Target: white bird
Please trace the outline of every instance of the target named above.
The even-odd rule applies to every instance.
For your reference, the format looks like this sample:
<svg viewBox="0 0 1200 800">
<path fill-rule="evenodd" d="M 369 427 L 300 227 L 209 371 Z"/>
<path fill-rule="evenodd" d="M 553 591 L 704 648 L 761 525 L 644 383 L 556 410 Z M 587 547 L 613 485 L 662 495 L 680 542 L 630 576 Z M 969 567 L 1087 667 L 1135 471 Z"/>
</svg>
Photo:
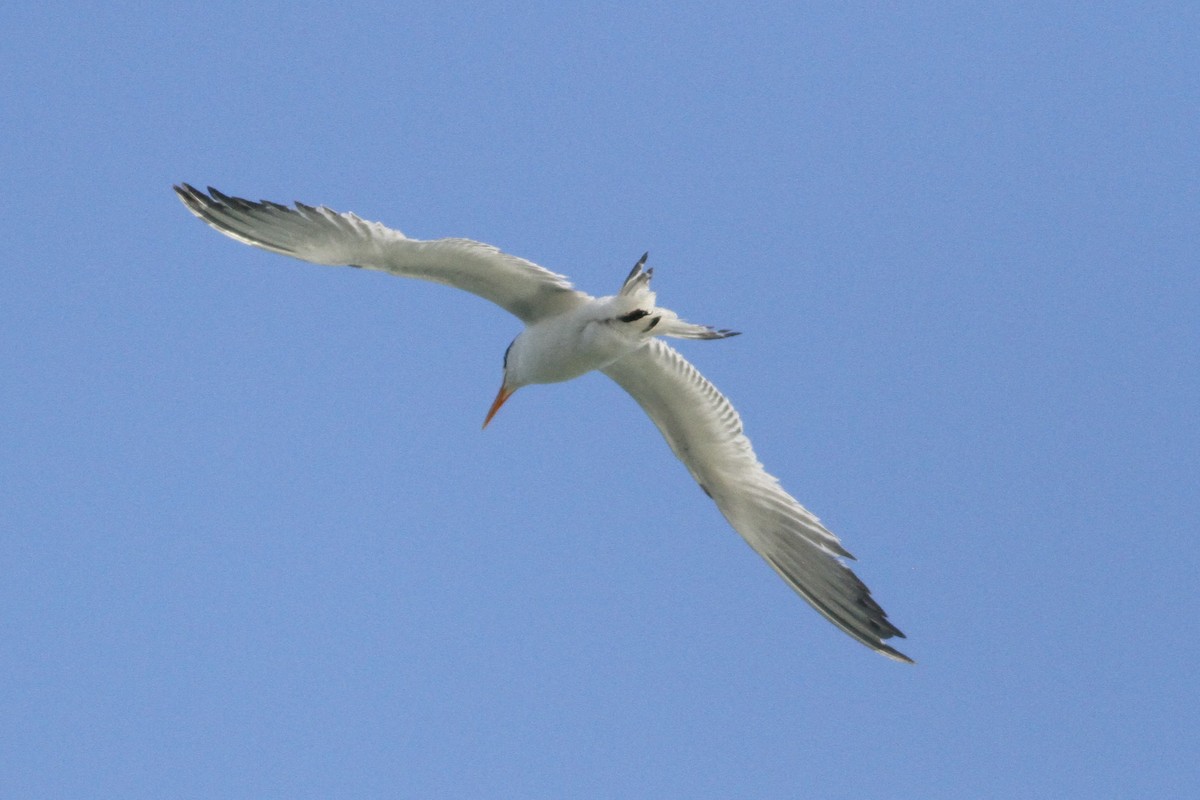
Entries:
<svg viewBox="0 0 1200 800">
<path fill-rule="evenodd" d="M 526 326 L 505 352 L 502 385 L 486 417 L 484 427 L 516 389 L 532 384 L 560 382 L 600 369 L 634 397 L 662 433 L 670 447 L 737 532 L 802 597 L 839 628 L 867 646 L 900 662 L 913 662 L 884 641 L 905 635 L 891 623 L 864 583 L 842 561 L 853 558 L 836 536 L 780 486 L 758 461 L 733 405 L 691 364 L 657 336 L 714 340 L 737 334 L 685 322 L 673 312 L 656 305 L 644 254 L 614 296 L 595 298 L 574 289 L 567 278 L 480 242 L 458 238 L 421 241 L 352 214 L 296 203 L 294 207 L 230 197 L 210 187 L 207 194 L 185 184 L 174 187 L 188 210 L 218 231 L 243 243 L 317 264 L 355 266 L 449 285 L 485 297 L 518 317 Z"/>
</svg>

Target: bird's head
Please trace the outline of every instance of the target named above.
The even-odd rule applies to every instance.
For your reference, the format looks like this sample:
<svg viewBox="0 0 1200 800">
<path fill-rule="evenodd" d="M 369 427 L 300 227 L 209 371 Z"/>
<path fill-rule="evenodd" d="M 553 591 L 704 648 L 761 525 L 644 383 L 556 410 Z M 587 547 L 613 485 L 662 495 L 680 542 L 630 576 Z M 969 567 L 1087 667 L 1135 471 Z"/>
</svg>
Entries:
<svg viewBox="0 0 1200 800">
<path fill-rule="evenodd" d="M 499 391 L 484 420 L 483 427 L 485 429 L 500 408 L 515 391 L 526 383 L 521 377 L 519 366 L 519 354 L 514 352 L 514 345 L 518 344 L 515 338 L 505 351 L 503 362 L 503 380 Z"/>
</svg>

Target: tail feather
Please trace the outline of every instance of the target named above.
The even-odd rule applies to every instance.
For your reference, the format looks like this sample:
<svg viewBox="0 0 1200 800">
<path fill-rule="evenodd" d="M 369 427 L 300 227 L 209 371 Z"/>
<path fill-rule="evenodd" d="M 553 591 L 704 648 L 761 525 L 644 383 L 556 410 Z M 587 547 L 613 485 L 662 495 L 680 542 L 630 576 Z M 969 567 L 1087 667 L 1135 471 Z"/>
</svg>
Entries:
<svg viewBox="0 0 1200 800">
<path fill-rule="evenodd" d="M 649 282 L 653 274 L 653 269 L 643 269 L 648 257 L 648 250 L 637 262 L 626 278 L 619 293 L 620 296 L 626 296 L 644 290 L 648 290 Z"/>
<path fill-rule="evenodd" d="M 617 317 L 621 322 L 633 323 L 647 316 L 650 320 L 642 333 L 678 338 L 708 340 L 726 338 L 740 334 L 735 331 L 688 323 L 669 310 L 655 307 L 655 294 L 650 288 L 650 281 L 653 275 L 653 268 L 644 268 L 649 256 L 647 251 L 637 262 L 626 278 L 618 294 L 619 297 L 629 298 L 628 302 L 635 304 L 633 310 Z"/>
</svg>

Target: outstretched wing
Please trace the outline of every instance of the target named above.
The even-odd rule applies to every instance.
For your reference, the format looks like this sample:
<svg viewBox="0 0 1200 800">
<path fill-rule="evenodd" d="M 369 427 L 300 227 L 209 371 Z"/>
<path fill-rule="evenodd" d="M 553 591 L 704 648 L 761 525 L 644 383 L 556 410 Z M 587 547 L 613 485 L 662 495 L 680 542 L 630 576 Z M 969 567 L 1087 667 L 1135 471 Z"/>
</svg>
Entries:
<svg viewBox="0 0 1200 800">
<path fill-rule="evenodd" d="M 339 213 L 325 207 L 312 207 L 296 202 L 294 208 L 266 201 L 256 202 L 226 195 L 210 187 L 207 194 L 185 183 L 174 187 L 188 210 L 225 235 L 249 245 L 318 264 L 356 266 L 453 286 L 490 300 L 529 324 L 572 308 L 588 299 L 587 295 L 572 288 L 568 279 L 530 262 L 501 252 L 496 247 L 466 239 L 414 240 L 377 222 L 368 222 L 351 213 Z"/>
<path fill-rule="evenodd" d="M 602 370 L 635 398 L 661 431 L 674 452 L 740 535 L 758 552 L 793 589 L 833 623 L 864 644 L 896 660 L 911 663 L 911 659 L 884 643 L 887 638 L 904 636 L 891 622 L 860 579 L 843 563 L 842 558 L 853 558 L 818 519 L 781 488 L 777 480 L 766 472 L 757 459 L 734 407 L 699 371 L 671 347 L 656 339 Z"/>
</svg>

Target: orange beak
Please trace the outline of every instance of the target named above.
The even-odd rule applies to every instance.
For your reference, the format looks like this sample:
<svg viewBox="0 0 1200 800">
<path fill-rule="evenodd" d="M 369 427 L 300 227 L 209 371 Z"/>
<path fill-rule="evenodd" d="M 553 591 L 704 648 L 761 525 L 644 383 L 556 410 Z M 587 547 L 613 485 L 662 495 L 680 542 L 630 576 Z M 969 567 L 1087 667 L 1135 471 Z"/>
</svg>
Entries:
<svg viewBox="0 0 1200 800">
<path fill-rule="evenodd" d="M 501 407 L 511 395 L 515 392 L 515 389 L 509 389 L 503 383 L 495 399 L 488 412 L 483 424 L 484 430 Z"/>
</svg>

